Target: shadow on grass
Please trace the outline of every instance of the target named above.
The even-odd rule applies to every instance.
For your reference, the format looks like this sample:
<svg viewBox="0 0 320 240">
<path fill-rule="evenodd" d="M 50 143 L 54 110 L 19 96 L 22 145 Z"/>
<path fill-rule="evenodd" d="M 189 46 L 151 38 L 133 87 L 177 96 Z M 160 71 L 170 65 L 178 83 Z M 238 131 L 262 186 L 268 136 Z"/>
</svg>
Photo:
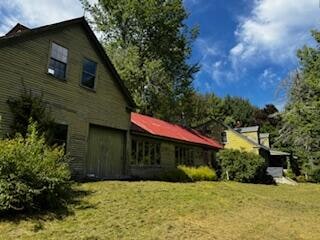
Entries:
<svg viewBox="0 0 320 240">
<path fill-rule="evenodd" d="M 35 223 L 34 227 L 34 231 L 41 230 L 43 228 L 42 224 L 46 221 L 59 220 L 63 220 L 65 217 L 74 215 L 74 210 L 83 210 L 87 209 L 96 208 L 96 205 L 92 204 L 85 200 L 83 198 L 93 193 L 93 191 L 88 191 L 77 189 L 76 187 L 71 190 L 69 195 L 59 207 L 55 209 L 39 210 L 14 211 L 4 212 L 6 213 L 0 213 L 0 222 L 8 222 L 18 224 L 22 221 L 30 221 Z"/>
</svg>

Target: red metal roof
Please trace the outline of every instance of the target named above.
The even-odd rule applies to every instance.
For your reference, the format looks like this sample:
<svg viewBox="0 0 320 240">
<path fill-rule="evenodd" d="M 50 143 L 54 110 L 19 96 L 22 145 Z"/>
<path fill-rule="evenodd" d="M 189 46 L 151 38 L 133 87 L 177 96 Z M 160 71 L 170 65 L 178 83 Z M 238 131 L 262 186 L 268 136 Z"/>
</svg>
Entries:
<svg viewBox="0 0 320 240">
<path fill-rule="evenodd" d="M 133 125 L 133 130 L 138 131 L 143 131 L 153 135 L 192 143 L 204 145 L 211 148 L 218 149 L 224 148 L 217 140 L 205 136 L 201 134 L 197 131 L 192 129 L 187 129 L 179 125 L 170 123 L 159 119 L 144 115 L 136 113 L 131 113 L 131 122 Z"/>
</svg>

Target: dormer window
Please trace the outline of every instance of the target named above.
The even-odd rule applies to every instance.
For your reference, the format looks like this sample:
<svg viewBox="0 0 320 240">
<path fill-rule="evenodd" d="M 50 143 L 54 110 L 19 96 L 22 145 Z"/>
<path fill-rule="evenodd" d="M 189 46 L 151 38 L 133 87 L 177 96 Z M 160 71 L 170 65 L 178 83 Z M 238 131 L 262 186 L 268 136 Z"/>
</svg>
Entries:
<svg viewBox="0 0 320 240">
<path fill-rule="evenodd" d="M 49 64 L 48 69 L 48 73 L 60 79 L 64 79 L 63 80 L 66 78 L 66 74 L 68 55 L 68 49 L 65 48 L 55 43 L 52 43 L 51 47 L 51 51 Z"/>
<path fill-rule="evenodd" d="M 87 88 L 93 89 L 95 88 L 95 84 L 96 74 L 97 63 L 92 61 L 88 59 L 84 59 L 83 66 L 83 70 L 82 74 L 81 85 Z"/>
</svg>

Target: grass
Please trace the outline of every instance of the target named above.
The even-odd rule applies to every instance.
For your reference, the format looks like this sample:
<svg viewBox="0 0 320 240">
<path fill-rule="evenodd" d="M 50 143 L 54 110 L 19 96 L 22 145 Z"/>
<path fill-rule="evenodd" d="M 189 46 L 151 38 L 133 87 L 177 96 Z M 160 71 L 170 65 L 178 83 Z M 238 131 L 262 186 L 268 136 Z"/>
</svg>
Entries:
<svg viewBox="0 0 320 240">
<path fill-rule="evenodd" d="M 62 215 L 50 213 L 39 215 L 14 217 L 0 221 L 0 239 L 92 239 L 231 239 L 320 239 L 320 185 L 310 184 L 301 184 L 297 186 L 275 186 L 244 184 L 229 182 L 170 183 L 160 182 L 123 182 L 112 181 L 106 182 L 85 183 L 74 187 L 77 189 L 88 193 L 79 195 L 79 200 L 69 206 L 67 213 Z"/>
</svg>

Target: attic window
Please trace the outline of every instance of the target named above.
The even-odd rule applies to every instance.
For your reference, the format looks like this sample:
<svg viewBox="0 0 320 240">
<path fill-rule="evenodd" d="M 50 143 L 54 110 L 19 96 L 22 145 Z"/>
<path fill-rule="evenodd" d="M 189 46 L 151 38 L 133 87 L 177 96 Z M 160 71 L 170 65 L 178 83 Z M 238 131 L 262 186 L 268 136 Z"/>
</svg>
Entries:
<svg viewBox="0 0 320 240">
<path fill-rule="evenodd" d="M 88 88 L 93 89 L 95 88 L 95 83 L 96 73 L 97 63 L 87 59 L 84 59 L 83 66 L 83 70 L 82 74 L 81 85 Z"/>
<path fill-rule="evenodd" d="M 227 134 L 224 130 L 222 133 L 221 131 L 221 142 L 223 143 L 227 143 Z"/>
<path fill-rule="evenodd" d="M 48 73 L 60 79 L 65 79 L 66 77 L 66 73 L 68 54 L 68 49 L 65 48 L 55 43 L 52 43 L 51 48 L 51 52 L 48 70 Z"/>
</svg>

